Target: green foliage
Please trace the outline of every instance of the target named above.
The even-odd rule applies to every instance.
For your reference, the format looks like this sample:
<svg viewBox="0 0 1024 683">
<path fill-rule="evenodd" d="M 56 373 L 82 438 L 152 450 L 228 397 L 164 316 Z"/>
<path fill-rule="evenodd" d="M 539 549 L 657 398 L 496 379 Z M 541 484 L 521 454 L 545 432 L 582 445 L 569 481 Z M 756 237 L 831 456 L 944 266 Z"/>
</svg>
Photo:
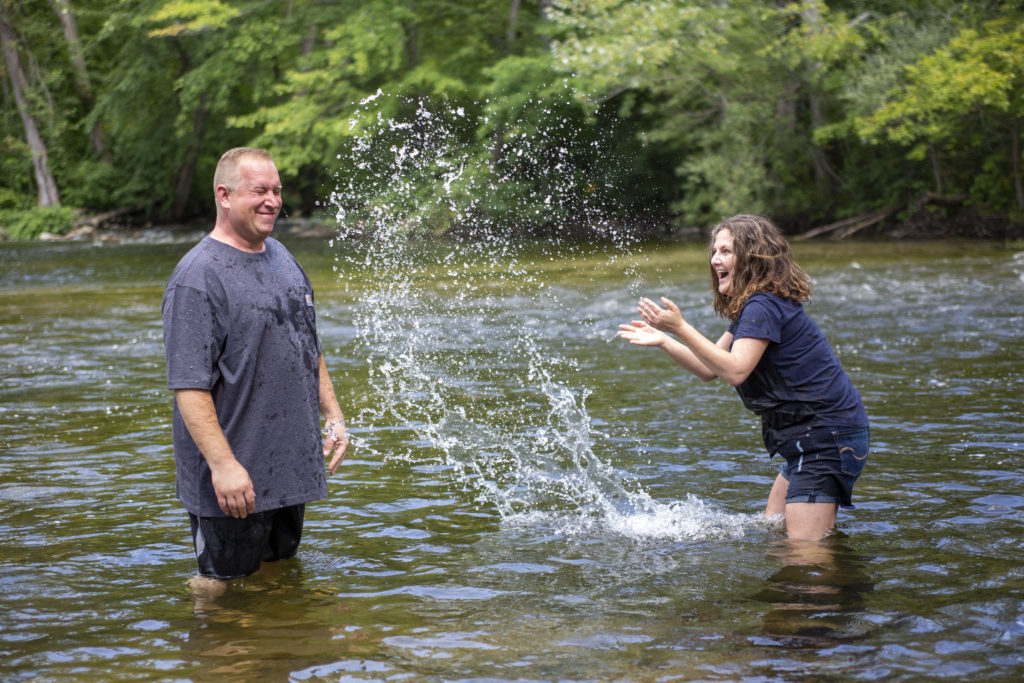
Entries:
<svg viewBox="0 0 1024 683">
<path fill-rule="evenodd" d="M 0 197 L 0 210 L 15 208 L 28 208 L 34 198 L 35 189 L 32 184 L 32 169 L 30 151 L 23 141 L 8 134 L 0 143 Z"/>
<path fill-rule="evenodd" d="M 679 197 L 672 205 L 694 222 L 710 222 L 741 209 L 747 211 L 790 210 L 810 200 L 793 192 L 809 184 L 813 189 L 807 170 L 797 171 L 800 161 L 809 170 L 806 123 L 797 118 L 795 105 L 790 106 L 812 76 L 805 62 L 828 57 L 822 45 L 831 45 L 833 60 L 843 54 L 833 41 L 816 38 L 811 50 L 798 51 L 802 44 L 787 32 L 796 10 L 748 0 L 728 3 L 700 2 L 617 3 L 606 0 L 599 2 L 561 2 L 559 19 L 568 32 L 553 46 L 556 59 L 579 75 L 587 96 L 605 101 L 631 91 L 640 92 L 641 113 L 647 120 L 645 140 L 673 151 L 677 161 L 665 171 L 678 177 Z"/>
<path fill-rule="evenodd" d="M 168 22 L 163 26 L 149 30 L 149 36 L 174 36 L 225 27 L 231 20 L 239 17 L 239 10 L 226 5 L 218 0 L 171 0 L 155 11 L 149 18 L 155 23 Z"/>
<path fill-rule="evenodd" d="M 408 215 L 432 233 L 477 220 L 514 229 L 601 221 L 644 221 L 671 215 L 688 224 L 706 224 L 737 211 L 767 211 L 784 221 L 810 224 L 913 201 L 928 191 L 965 195 L 969 203 L 1014 213 L 1021 163 L 1011 152 L 1024 115 L 1024 16 L 1019 3 L 948 0 L 730 0 L 654 0 L 521 0 L 515 25 L 510 25 L 512 0 L 464 3 L 441 0 L 237 0 L 136 0 L 77 0 L 72 4 L 93 93 L 84 94 L 57 16 L 48 2 L 18 3 L 1 0 L 28 75 L 26 94 L 64 203 L 97 211 L 142 205 L 151 220 L 210 215 L 210 179 L 221 152 L 238 144 L 268 147 L 281 170 L 290 215 L 315 212 L 333 185 L 365 177 L 346 151 L 385 121 L 410 121 L 421 106 L 448 116 L 447 158 L 463 159 L 463 170 L 455 179 L 443 168 L 425 166 L 400 198 L 386 185 L 364 197 L 408 204 Z M 31 153 L 3 68 L 0 102 L 0 211 L 24 211 L 37 201 Z M 99 129 L 106 134 L 106 153 L 98 154 L 90 137 Z"/>
<path fill-rule="evenodd" d="M 333 159 L 356 128 L 349 122 L 358 102 L 398 76 L 403 60 L 406 34 L 403 24 L 409 18 L 407 10 L 399 3 L 370 2 L 358 4 L 334 16 L 322 15 L 308 29 L 318 47 L 296 60 L 271 89 L 275 97 L 264 106 L 229 118 L 229 126 L 254 132 L 253 144 L 274 150 L 275 160 L 282 174 L 290 180 L 298 177 L 310 168 L 322 170 L 331 166 Z M 306 187 L 307 192 L 315 192 L 315 188 Z"/>
<path fill-rule="evenodd" d="M 60 235 L 70 231 L 75 219 L 75 213 L 72 208 L 60 206 L 53 206 L 42 208 L 33 208 L 25 210 L 10 210 L 0 212 L 0 226 L 9 237 L 16 240 L 33 240 L 45 233 Z"/>
<path fill-rule="evenodd" d="M 924 159 L 926 142 L 945 142 L 965 134 L 964 118 L 985 109 L 1017 117 L 1024 116 L 1024 98 L 1021 94 L 1024 78 L 1024 26 L 1000 20 L 986 23 L 981 29 L 964 28 L 947 44 L 906 67 L 904 76 L 899 84 L 890 91 L 887 101 L 870 115 L 859 118 L 855 123 L 858 134 L 870 140 L 884 138 L 910 148 L 910 158 Z"/>
<path fill-rule="evenodd" d="M 112 209 L 142 203 L 134 200 L 138 198 L 123 194 L 123 175 L 111 164 L 93 159 L 87 158 L 77 164 L 69 166 L 64 175 L 62 201 L 65 205 L 75 207 L 89 207 L 101 209 Z M 99 201 L 97 197 L 108 197 L 108 201 Z"/>
<path fill-rule="evenodd" d="M 904 202 L 927 191 L 968 196 L 968 203 L 1006 211 L 1014 209 L 1013 161 L 1010 155 L 1015 120 L 1024 116 L 1020 92 L 1024 71 L 1022 13 L 995 2 L 994 9 L 976 5 L 922 13 L 917 18 L 899 14 L 876 26 L 874 50 L 859 67 L 851 69 L 839 93 L 846 117 L 816 131 L 816 139 L 821 145 L 846 140 L 849 145 L 867 148 L 903 170 L 902 176 L 887 186 L 887 194 L 900 193 Z"/>
<path fill-rule="evenodd" d="M 382 118 L 407 116 L 418 97 L 433 97 L 472 108 L 484 84 L 483 70 L 502 55 L 495 43 L 508 16 L 496 2 L 477 10 L 441 0 L 368 0 L 337 8 L 310 7 L 302 22 L 312 48 L 294 60 L 273 89 L 275 99 L 260 108 L 228 119 L 231 126 L 253 132 L 253 144 L 273 149 L 276 161 L 288 185 L 296 185 L 308 204 L 322 194 L 324 175 L 338 171 L 338 155 L 360 134 Z M 360 103 L 380 92 L 391 95 L 377 102 L 369 119 Z"/>
<path fill-rule="evenodd" d="M 596 226 L 615 208 L 604 198 L 608 188 L 617 185 L 621 172 L 621 156 L 607 155 L 609 124 L 598 117 L 599 111 L 593 104 L 580 99 L 566 74 L 556 71 L 547 56 L 522 56 L 503 59 L 487 72 L 491 83 L 484 91 L 484 104 L 477 136 L 486 144 L 479 154 L 488 156 L 486 206 L 491 222 L 540 228 L 548 225 L 588 222 Z M 627 190 L 619 185 L 617 197 Z"/>
</svg>

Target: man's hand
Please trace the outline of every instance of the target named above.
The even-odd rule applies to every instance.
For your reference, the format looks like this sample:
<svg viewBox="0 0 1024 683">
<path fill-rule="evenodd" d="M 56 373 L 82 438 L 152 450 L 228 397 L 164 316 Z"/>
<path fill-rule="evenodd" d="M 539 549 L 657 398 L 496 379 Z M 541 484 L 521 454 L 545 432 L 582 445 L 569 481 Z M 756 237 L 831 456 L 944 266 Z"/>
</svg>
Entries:
<svg viewBox="0 0 1024 683">
<path fill-rule="evenodd" d="M 323 455 L 326 459 L 333 451 L 333 456 L 328 465 L 328 471 L 330 475 L 333 475 L 344 458 L 347 452 L 349 441 L 348 433 L 343 420 L 328 420 L 324 432 L 324 438 Z"/>
<path fill-rule="evenodd" d="M 323 433 L 324 438 L 323 455 L 326 459 L 333 451 L 333 456 L 328 465 L 329 474 L 333 475 L 344 458 L 348 449 L 349 439 L 342 412 L 338 403 L 323 354 L 319 358 L 319 401 L 321 414 L 325 416 L 327 421 Z"/>
<path fill-rule="evenodd" d="M 233 459 L 211 470 L 212 483 L 218 500 L 219 508 L 226 514 L 236 518 L 244 518 L 255 510 L 255 495 L 251 480 L 248 473 L 242 465 Z"/>
<path fill-rule="evenodd" d="M 235 458 L 220 426 L 210 391 L 191 389 L 177 389 L 175 393 L 175 399 L 188 431 L 210 468 L 212 484 L 221 510 L 227 515 L 237 518 L 243 518 L 255 510 L 255 494 L 248 472 Z"/>
</svg>

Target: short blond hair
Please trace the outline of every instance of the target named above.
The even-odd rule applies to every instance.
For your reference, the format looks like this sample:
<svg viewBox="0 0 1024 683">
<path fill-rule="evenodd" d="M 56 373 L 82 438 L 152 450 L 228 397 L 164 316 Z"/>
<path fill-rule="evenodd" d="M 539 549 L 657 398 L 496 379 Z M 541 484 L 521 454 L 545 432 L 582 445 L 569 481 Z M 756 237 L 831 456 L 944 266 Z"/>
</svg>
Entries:
<svg viewBox="0 0 1024 683">
<path fill-rule="evenodd" d="M 269 153 L 263 149 L 247 147 L 238 147 L 227 150 L 221 157 L 217 165 L 214 176 L 213 187 L 216 195 L 216 188 L 222 184 L 230 190 L 235 190 L 240 181 L 239 166 L 240 162 L 245 159 L 257 159 L 272 163 L 274 163 Z"/>
</svg>

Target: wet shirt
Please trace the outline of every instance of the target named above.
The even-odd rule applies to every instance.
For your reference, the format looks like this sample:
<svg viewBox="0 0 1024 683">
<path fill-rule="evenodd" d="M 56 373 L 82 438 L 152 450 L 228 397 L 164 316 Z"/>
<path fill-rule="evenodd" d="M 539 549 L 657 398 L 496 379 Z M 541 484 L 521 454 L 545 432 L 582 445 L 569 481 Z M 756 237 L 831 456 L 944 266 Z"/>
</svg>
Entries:
<svg viewBox="0 0 1024 683">
<path fill-rule="evenodd" d="M 162 308 L 169 389 L 210 390 L 220 423 L 235 456 L 251 476 L 258 512 L 326 498 L 327 492 L 319 429 L 319 369 L 320 343 L 316 333 L 312 285 L 304 272 L 282 243 L 268 237 L 265 252 L 255 254 L 241 251 L 207 236 L 180 260 L 165 289 Z M 189 434 L 175 402 L 173 424 L 178 496 L 187 510 L 199 516 L 223 516 L 211 483 L 209 467 Z"/>
<path fill-rule="evenodd" d="M 776 453 L 780 446 L 812 427 L 864 428 L 868 426 L 868 419 L 860 396 L 822 333 L 800 303 L 762 292 L 750 296 L 729 329 L 735 340 L 743 337 L 766 339 L 770 342 L 752 374 L 736 388 L 745 406 L 761 417 L 764 442 L 770 454 Z"/>
</svg>

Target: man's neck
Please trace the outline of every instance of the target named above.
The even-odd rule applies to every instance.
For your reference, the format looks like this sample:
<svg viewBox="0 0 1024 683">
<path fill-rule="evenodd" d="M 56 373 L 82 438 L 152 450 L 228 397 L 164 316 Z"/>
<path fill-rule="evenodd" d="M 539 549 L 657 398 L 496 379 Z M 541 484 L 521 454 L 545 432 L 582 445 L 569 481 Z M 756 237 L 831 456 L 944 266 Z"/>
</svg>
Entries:
<svg viewBox="0 0 1024 683">
<path fill-rule="evenodd" d="M 259 240 L 255 242 L 244 240 L 231 231 L 225 229 L 219 225 L 215 225 L 209 236 L 213 239 L 233 247 L 239 250 L 251 253 L 260 253 L 266 250 L 265 240 Z"/>
</svg>

